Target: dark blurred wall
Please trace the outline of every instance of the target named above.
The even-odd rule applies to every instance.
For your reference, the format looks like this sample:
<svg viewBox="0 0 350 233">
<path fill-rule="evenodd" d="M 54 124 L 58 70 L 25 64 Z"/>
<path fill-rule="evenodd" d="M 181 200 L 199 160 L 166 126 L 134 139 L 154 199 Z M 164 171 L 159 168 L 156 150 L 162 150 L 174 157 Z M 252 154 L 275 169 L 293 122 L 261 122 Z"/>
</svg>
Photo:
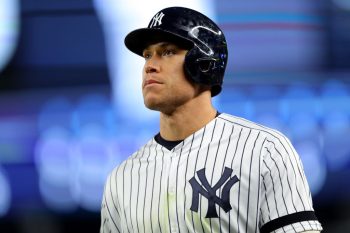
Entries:
<svg viewBox="0 0 350 233">
<path fill-rule="evenodd" d="M 12 60 L 0 74 L 0 171 L 9 182 L 11 193 L 11 207 L 9 212 L 0 219 L 0 233 L 42 233 L 98 232 L 100 220 L 97 204 L 100 197 L 105 173 L 111 167 L 103 167 L 103 164 L 115 165 L 125 158 L 147 139 L 158 131 L 156 124 L 142 125 L 131 122 L 120 122 L 110 99 L 111 91 L 105 40 L 101 23 L 94 9 L 93 1 L 79 0 L 20 0 L 20 31 L 18 45 Z M 298 0 L 282 3 L 270 0 L 264 2 L 219 0 L 215 2 L 218 23 L 223 29 L 229 42 L 230 56 L 222 95 L 216 100 L 219 110 L 247 118 L 280 130 L 291 139 L 303 161 L 307 177 L 313 192 L 316 212 L 326 232 L 338 233 L 350 231 L 350 131 L 350 7 L 347 0 L 340 0 L 315 2 Z M 71 196 L 67 169 L 71 164 L 71 157 L 64 154 L 71 149 L 71 141 L 77 147 L 100 153 L 89 158 L 89 165 L 95 164 L 92 170 L 83 170 L 79 182 L 99 180 L 87 188 L 91 190 L 91 198 L 84 202 L 86 196 L 82 196 L 78 201 Z M 110 160 L 110 154 L 104 152 L 106 148 L 113 151 L 115 160 Z M 86 136 L 99 137 L 92 144 Z M 97 133 L 87 126 L 100 126 Z M 85 154 L 77 153 L 74 158 L 82 159 Z M 43 177 L 43 170 L 54 176 Z M 47 136 L 48 130 L 57 134 Z M 90 175 L 83 179 L 89 171 Z"/>
</svg>

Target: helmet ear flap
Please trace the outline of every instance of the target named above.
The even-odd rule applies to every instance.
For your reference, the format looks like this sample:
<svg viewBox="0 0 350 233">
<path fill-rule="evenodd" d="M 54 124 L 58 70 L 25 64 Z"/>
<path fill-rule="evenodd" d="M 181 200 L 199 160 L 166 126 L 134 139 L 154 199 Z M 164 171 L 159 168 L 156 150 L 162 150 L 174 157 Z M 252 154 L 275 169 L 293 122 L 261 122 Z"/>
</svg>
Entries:
<svg viewBox="0 0 350 233">
<path fill-rule="evenodd" d="M 195 82 L 200 83 L 207 85 L 211 85 L 222 84 L 221 78 L 220 63 L 221 60 L 211 56 L 204 55 L 198 47 L 195 46 L 186 54 L 184 67 L 187 76 Z"/>
<path fill-rule="evenodd" d="M 192 49 L 188 51 L 185 57 L 184 65 L 184 69 L 186 74 L 189 79 L 197 83 L 201 83 L 200 75 L 199 72 L 200 72 L 198 67 L 196 63 L 197 56 L 198 52 L 196 47 L 193 47 Z"/>
<path fill-rule="evenodd" d="M 216 65 L 215 62 L 217 61 L 213 58 L 209 58 L 205 57 L 207 58 L 198 58 L 197 60 L 199 67 L 200 72 L 205 73 L 207 73 L 214 69 Z"/>
<path fill-rule="evenodd" d="M 197 83 L 199 83 L 207 85 L 211 85 L 212 81 L 211 79 L 213 67 L 214 68 L 216 64 L 215 58 L 204 56 L 199 49 L 195 46 L 186 54 L 184 66 L 186 75 L 192 80 Z"/>
</svg>

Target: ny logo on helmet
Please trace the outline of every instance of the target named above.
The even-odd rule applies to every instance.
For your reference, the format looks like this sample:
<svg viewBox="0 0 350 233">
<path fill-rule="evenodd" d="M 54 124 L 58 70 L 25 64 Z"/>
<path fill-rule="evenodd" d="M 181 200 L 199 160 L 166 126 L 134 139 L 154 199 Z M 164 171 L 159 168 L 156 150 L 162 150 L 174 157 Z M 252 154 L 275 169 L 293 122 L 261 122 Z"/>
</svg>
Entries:
<svg viewBox="0 0 350 233">
<path fill-rule="evenodd" d="M 149 26 L 149 28 L 156 27 L 156 26 L 160 26 L 162 23 L 162 18 L 163 18 L 165 14 L 162 12 L 157 13 L 154 17 L 153 17 L 151 22 Z"/>
<path fill-rule="evenodd" d="M 230 191 L 232 187 L 235 183 L 239 181 L 238 177 L 236 175 L 231 178 L 230 177 L 233 171 L 233 170 L 225 166 L 224 172 L 218 182 L 212 187 L 209 183 L 205 175 L 205 168 L 204 168 L 196 172 L 201 183 L 200 185 L 194 176 L 188 181 L 191 185 L 193 193 L 192 194 L 192 204 L 190 209 L 193 211 L 198 212 L 199 202 L 199 194 L 208 199 L 208 208 L 206 218 L 217 218 L 218 216 L 216 209 L 215 204 L 219 205 L 226 213 L 232 209 L 230 202 Z M 222 187 L 221 194 L 221 198 L 216 195 L 216 191 Z"/>
</svg>

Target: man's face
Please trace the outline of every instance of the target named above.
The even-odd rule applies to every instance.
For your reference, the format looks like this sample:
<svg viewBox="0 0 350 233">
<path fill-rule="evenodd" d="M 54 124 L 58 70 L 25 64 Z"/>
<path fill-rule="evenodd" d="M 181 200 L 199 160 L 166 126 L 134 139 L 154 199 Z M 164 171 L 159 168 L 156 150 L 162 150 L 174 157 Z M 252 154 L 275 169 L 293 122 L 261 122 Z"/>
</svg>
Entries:
<svg viewBox="0 0 350 233">
<path fill-rule="evenodd" d="M 142 91 L 145 105 L 150 109 L 160 111 L 164 113 L 171 113 L 179 107 L 183 105 L 197 95 L 199 88 L 199 84 L 194 84 L 187 79 L 184 72 L 184 61 L 187 50 L 182 49 L 171 43 L 162 42 L 148 46 L 143 52 L 143 57 L 145 58 L 145 62 L 143 70 L 143 74 Z"/>
</svg>

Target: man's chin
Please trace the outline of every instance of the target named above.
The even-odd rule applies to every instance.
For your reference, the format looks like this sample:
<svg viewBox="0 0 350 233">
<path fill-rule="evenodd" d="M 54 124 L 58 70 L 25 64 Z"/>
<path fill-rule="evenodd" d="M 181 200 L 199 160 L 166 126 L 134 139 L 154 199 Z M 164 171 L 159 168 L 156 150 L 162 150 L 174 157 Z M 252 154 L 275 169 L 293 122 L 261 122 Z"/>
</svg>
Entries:
<svg viewBox="0 0 350 233">
<path fill-rule="evenodd" d="M 149 109 L 151 110 L 160 112 L 168 115 L 172 113 L 174 109 L 170 104 L 165 104 L 157 102 L 144 102 L 145 106 Z"/>
<path fill-rule="evenodd" d="M 144 101 L 145 106 L 149 109 L 152 110 L 156 111 L 160 111 L 161 109 L 160 104 L 154 101 Z"/>
</svg>

